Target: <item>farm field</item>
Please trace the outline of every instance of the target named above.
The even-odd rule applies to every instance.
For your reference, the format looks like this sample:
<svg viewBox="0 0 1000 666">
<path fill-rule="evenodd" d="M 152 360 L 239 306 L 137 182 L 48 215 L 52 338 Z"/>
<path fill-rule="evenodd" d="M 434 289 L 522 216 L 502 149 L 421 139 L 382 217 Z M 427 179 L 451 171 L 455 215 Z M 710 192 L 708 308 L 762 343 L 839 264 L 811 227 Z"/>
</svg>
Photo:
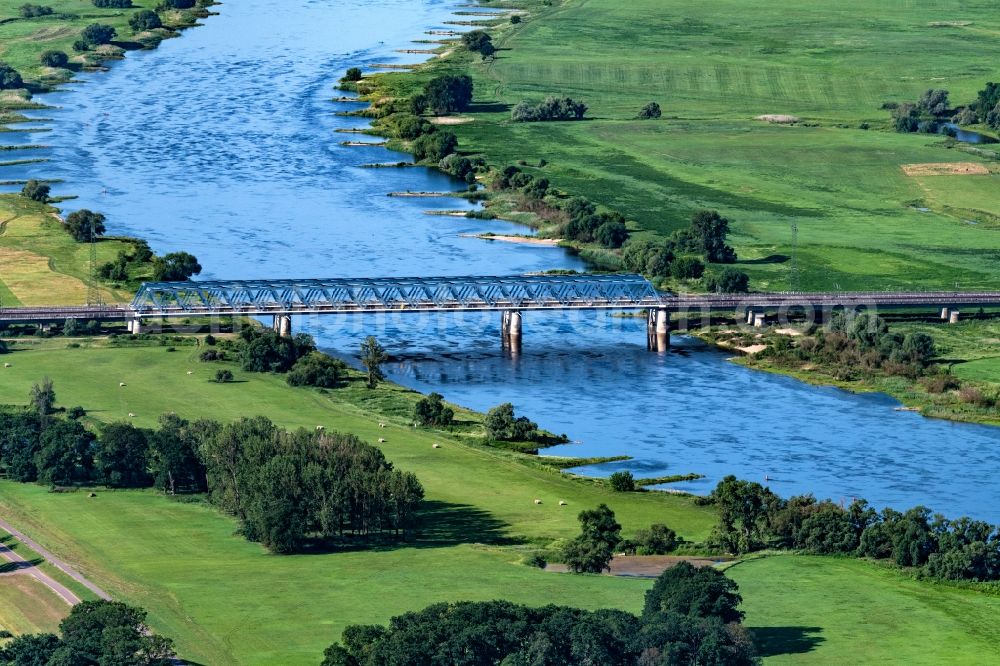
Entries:
<svg viewBox="0 0 1000 666">
<path fill-rule="evenodd" d="M 844 3 L 798 2 L 794 6 L 714 0 L 697 5 L 649 0 L 623 4 L 607 0 L 569 0 L 550 10 L 531 2 L 526 22 L 496 30 L 499 53 L 494 63 L 473 63 L 469 58 L 431 67 L 467 69 L 475 78 L 474 122 L 454 126 L 464 151 L 483 152 L 495 164 L 549 162 L 542 168 L 525 170 L 548 177 L 559 187 L 622 211 L 640 234 L 666 234 L 685 225 L 693 209 L 715 208 L 731 219 L 741 264 L 757 290 L 804 289 L 986 288 L 1000 285 L 994 270 L 1000 164 L 996 150 L 964 146 L 934 135 L 896 134 L 882 103 L 912 101 L 929 87 L 949 89 L 954 106 L 972 101 L 980 88 L 998 76 L 1000 20 L 986 7 L 950 1 L 927 6 L 854 0 Z M 550 94 L 583 100 L 590 108 L 583 122 L 512 123 L 509 109 L 522 100 L 537 101 Z M 962 161 L 975 167 L 967 176 L 907 176 L 902 166 Z M 638 109 L 651 100 L 664 108 L 660 120 L 635 120 Z M 795 125 L 769 124 L 755 118 L 765 114 L 789 114 L 801 120 Z M 792 223 L 797 224 L 798 283 L 791 285 Z"/>
</svg>

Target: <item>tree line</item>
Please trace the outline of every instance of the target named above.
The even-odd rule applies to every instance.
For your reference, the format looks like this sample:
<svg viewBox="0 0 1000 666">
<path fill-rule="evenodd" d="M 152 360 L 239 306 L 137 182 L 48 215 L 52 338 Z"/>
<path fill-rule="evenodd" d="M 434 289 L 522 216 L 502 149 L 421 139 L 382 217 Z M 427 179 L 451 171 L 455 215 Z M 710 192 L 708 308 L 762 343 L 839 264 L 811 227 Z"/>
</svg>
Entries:
<svg viewBox="0 0 1000 666">
<path fill-rule="evenodd" d="M 736 583 L 712 567 L 697 568 L 685 561 L 664 571 L 646 593 L 643 611 L 639 616 L 613 608 L 590 611 L 564 606 L 550 605 L 537 608 L 501 601 L 439 603 L 392 618 L 388 625 L 351 625 L 344 629 L 341 640 L 327 648 L 322 666 L 372 666 L 386 664 L 429 666 L 436 664 L 503 664 L 507 666 L 561 666 L 565 664 L 641 665 L 721 664 L 741 666 L 759 664 L 751 634 L 742 624 L 743 614 L 738 607 L 742 600 Z"/>
<path fill-rule="evenodd" d="M 105 424 L 95 435 L 79 422 L 82 411 L 71 410 L 70 418 L 57 418 L 54 408 L 55 397 L 52 385 L 44 383 L 33 388 L 29 409 L 6 409 L 0 413 L 0 468 L 10 480 L 65 486 L 99 483 L 114 488 L 154 487 L 168 494 L 207 492 L 210 501 L 223 511 L 238 518 L 242 535 L 278 553 L 296 552 L 319 543 L 342 541 L 347 538 L 400 537 L 411 527 L 424 492 L 415 475 L 394 469 L 379 450 L 352 435 L 321 431 L 284 431 L 264 417 L 246 418 L 224 425 L 212 420 L 189 421 L 172 414 L 162 415 L 157 429 L 139 428 L 125 422 Z"/>
<path fill-rule="evenodd" d="M 921 575 L 939 579 L 983 581 L 1000 580 L 1000 530 L 997 526 L 965 517 L 953 521 L 920 505 L 902 513 L 889 507 L 878 512 L 863 500 L 856 500 L 846 507 L 827 500 L 818 501 L 811 495 L 795 496 L 785 500 L 760 484 L 726 476 L 705 501 L 717 507 L 719 519 L 707 544 L 723 551 L 741 554 L 768 548 L 785 548 L 826 555 L 837 554 L 891 561 L 899 566 L 916 568 Z"/>
<path fill-rule="evenodd" d="M 988 82 L 984 88 L 978 92 L 976 100 L 956 109 L 951 109 L 949 101 L 949 91 L 941 89 L 928 89 L 914 102 L 895 103 L 891 102 L 884 104 L 882 108 L 890 110 L 894 127 L 898 132 L 909 133 L 915 132 L 926 133 L 937 133 L 944 123 L 949 122 L 960 125 L 971 125 L 982 123 L 995 130 L 1000 130 L 1000 83 Z"/>
</svg>

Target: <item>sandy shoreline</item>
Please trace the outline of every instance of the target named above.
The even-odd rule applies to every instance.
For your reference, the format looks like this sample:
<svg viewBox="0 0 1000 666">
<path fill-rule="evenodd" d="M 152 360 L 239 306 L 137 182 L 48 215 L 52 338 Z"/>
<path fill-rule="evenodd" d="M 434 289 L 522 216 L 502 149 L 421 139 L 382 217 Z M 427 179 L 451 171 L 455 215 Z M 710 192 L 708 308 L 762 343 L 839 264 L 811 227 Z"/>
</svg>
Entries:
<svg viewBox="0 0 1000 666">
<path fill-rule="evenodd" d="M 562 239 L 541 238 L 535 237 L 512 235 L 473 234 L 459 234 L 463 237 L 469 237 L 497 241 L 521 244 L 544 246 L 558 246 Z"/>
</svg>

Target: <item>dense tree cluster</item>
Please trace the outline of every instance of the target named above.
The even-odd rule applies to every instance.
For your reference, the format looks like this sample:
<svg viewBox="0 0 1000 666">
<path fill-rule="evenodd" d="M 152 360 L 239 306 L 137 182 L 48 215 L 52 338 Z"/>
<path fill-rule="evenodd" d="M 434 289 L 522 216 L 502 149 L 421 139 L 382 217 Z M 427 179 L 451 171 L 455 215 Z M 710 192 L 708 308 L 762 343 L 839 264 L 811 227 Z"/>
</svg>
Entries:
<svg viewBox="0 0 1000 666">
<path fill-rule="evenodd" d="M 347 69 L 344 76 L 342 80 L 346 81 L 355 82 L 361 80 L 363 74 L 360 68 L 355 66 Z"/>
<path fill-rule="evenodd" d="M 130 8 L 133 6 L 131 0 L 92 0 L 93 6 L 100 8 Z"/>
<path fill-rule="evenodd" d="M 121 250 L 113 261 L 104 263 L 97 268 L 98 278 L 114 282 L 123 282 L 129 279 L 133 269 L 138 269 L 151 261 L 154 257 L 153 253 L 147 242 L 142 240 L 134 240 L 129 251 Z"/>
<path fill-rule="evenodd" d="M 59 625 L 60 634 L 27 634 L 16 637 L 0 649 L 0 664 L 7 666 L 87 666 L 91 665 L 112 666 L 168 666 L 173 663 L 173 645 L 170 639 L 151 633 L 146 623 L 147 611 L 118 602 L 99 600 L 81 602 L 73 607 L 69 614 Z"/>
<path fill-rule="evenodd" d="M 473 30 L 463 34 L 461 40 L 466 49 L 472 52 L 479 53 L 484 59 L 494 55 L 496 49 L 489 34 L 482 30 Z"/>
<path fill-rule="evenodd" d="M 23 18 L 35 18 L 52 15 L 54 12 L 53 8 L 49 6 L 34 5 L 34 4 L 27 3 L 19 7 L 19 15 Z"/>
<path fill-rule="evenodd" d="M 322 388 L 334 388 L 342 386 L 347 378 L 347 364 L 340 360 L 318 351 L 312 351 L 300 357 L 291 368 L 286 377 L 287 383 L 292 386 L 310 386 Z"/>
<path fill-rule="evenodd" d="M 262 417 L 237 421 L 223 427 L 200 447 L 207 469 L 210 498 L 213 503 L 240 520 L 242 533 L 249 539 L 261 542 L 274 552 L 285 553 L 301 550 L 313 540 L 329 541 L 350 535 L 367 536 L 389 533 L 399 535 L 411 526 L 424 491 L 414 474 L 393 469 L 380 450 L 351 435 L 300 430 L 290 434 Z"/>
<path fill-rule="evenodd" d="M 24 87 L 24 82 L 19 72 L 8 64 L 0 61 L 0 90 L 15 89 Z"/>
<path fill-rule="evenodd" d="M 64 52 L 57 50 L 45 50 L 40 56 L 40 63 L 48 67 L 59 68 L 67 68 L 69 61 L 68 55 Z"/>
<path fill-rule="evenodd" d="M 613 512 L 606 504 L 601 504 L 595 509 L 582 511 L 578 516 L 582 532 L 565 544 L 561 553 L 563 560 L 574 573 L 599 573 L 608 569 L 616 548 L 621 544 L 621 526 L 617 521 Z"/>
<path fill-rule="evenodd" d="M 988 126 L 995 130 L 1000 130 L 1000 83 L 989 82 L 984 89 L 979 92 L 977 98 L 976 106 L 977 114 Z"/>
<path fill-rule="evenodd" d="M 890 105 L 894 126 L 897 131 L 906 133 L 913 132 L 934 133 L 938 131 L 943 118 L 949 112 L 949 94 L 947 90 L 935 89 L 927 89 L 915 103 L 904 103 L 896 105 Z"/>
<path fill-rule="evenodd" d="M 36 404 L 32 410 L 0 411 L 0 467 L 11 480 L 64 486 L 97 482 L 115 488 L 151 487 L 173 494 L 209 491 L 212 502 L 240 520 L 242 534 L 278 553 L 300 550 L 314 541 L 391 533 L 397 536 L 410 526 L 424 491 L 414 475 L 395 470 L 379 450 L 350 435 L 301 430 L 289 433 L 262 417 L 246 419 L 224 426 L 209 420 L 190 422 L 172 414 L 161 416 L 158 429 L 142 429 L 125 422 L 106 424 L 96 436 L 75 420 L 65 420 L 50 415 L 51 401 L 45 398 L 45 405 Z"/>
<path fill-rule="evenodd" d="M 175 282 L 188 280 L 193 276 L 201 273 L 202 267 L 195 256 L 187 252 L 173 252 L 153 259 L 153 280 L 160 281 Z"/>
<path fill-rule="evenodd" d="M 454 133 L 446 131 L 437 131 L 432 133 L 421 135 L 410 146 L 416 161 L 430 160 L 438 162 L 456 151 L 458 141 Z"/>
<path fill-rule="evenodd" d="M 87 209 L 82 209 L 69 214 L 65 221 L 65 230 L 78 242 L 92 242 L 103 236 L 106 230 L 105 225 L 106 217 L 101 213 L 94 212 Z"/>
<path fill-rule="evenodd" d="M 920 332 L 910 332 L 903 334 L 892 332 L 884 319 L 872 313 L 861 313 L 851 318 L 837 312 L 826 327 L 819 328 L 812 334 L 793 341 L 784 338 L 767 350 L 765 355 L 779 362 L 794 364 L 809 362 L 832 368 L 836 377 L 845 380 L 858 378 L 864 374 L 877 370 L 890 374 L 914 378 L 924 374 L 936 353 L 935 342 L 930 335 Z"/>
<path fill-rule="evenodd" d="M 765 548 L 790 548 L 820 554 L 840 554 L 889 560 L 900 566 L 917 567 L 925 575 L 942 579 L 987 581 L 1000 580 L 1000 527 L 963 517 L 952 521 L 921 506 L 902 512 L 887 508 L 878 513 L 863 500 L 856 500 L 846 508 L 828 500 L 818 501 L 811 495 L 797 496 L 784 500 L 759 483 L 743 481 L 731 476 L 721 480 L 709 499 L 718 508 L 719 522 L 710 540 L 716 546 L 729 552 L 744 553 Z"/>
<path fill-rule="evenodd" d="M 623 214 L 616 212 L 597 212 L 595 205 L 584 197 L 574 197 L 569 199 L 562 205 L 562 209 L 566 214 L 569 220 L 561 232 L 564 237 L 584 242 L 596 242 L 605 247 L 612 248 L 621 247 L 628 238 L 628 233 Z"/>
<path fill-rule="evenodd" d="M 512 111 L 511 117 L 514 122 L 521 122 L 562 121 L 579 120 L 583 118 L 587 108 L 586 104 L 568 97 L 560 98 L 549 96 L 540 103 L 534 104 L 523 101 L 516 105 Z"/>
<path fill-rule="evenodd" d="M 415 406 L 414 415 L 417 422 L 426 426 L 448 426 L 452 424 L 454 420 L 454 411 L 443 403 L 443 396 L 433 391 L 432 393 L 418 401 Z"/>
<path fill-rule="evenodd" d="M 81 39 L 88 47 L 92 47 L 110 43 L 115 37 L 118 34 L 114 27 L 102 24 L 92 24 L 84 28 L 81 34 Z"/>
<path fill-rule="evenodd" d="M 49 185 L 41 182 L 37 180 L 31 179 L 22 187 L 21 195 L 29 199 L 43 203 L 48 201 L 51 189 Z"/>
<path fill-rule="evenodd" d="M 189 9 L 195 7 L 197 0 L 164 0 L 161 5 L 163 7 L 169 9 Z"/>
<path fill-rule="evenodd" d="M 484 427 L 488 439 L 499 441 L 530 441 L 538 437 L 537 424 L 524 416 L 516 417 L 513 405 L 509 403 L 504 403 L 489 410 L 484 420 Z"/>
<path fill-rule="evenodd" d="M 503 664 L 507 666 L 558 666 L 574 664 L 673 666 L 697 664 L 721 664 L 743 666 L 758 663 L 751 636 L 740 623 L 743 614 L 736 608 L 741 601 L 737 585 L 713 568 L 697 569 L 684 562 L 663 572 L 646 595 L 645 607 L 641 616 L 610 609 L 591 611 L 552 605 L 536 609 L 503 601 L 438 603 L 391 619 L 387 627 L 376 625 L 351 625 L 344 630 L 341 642 L 332 644 L 325 652 L 324 666 L 371 666 L 387 664 L 407 664 L 411 666 L 433 666 L 439 664 Z"/>
<path fill-rule="evenodd" d="M 162 21 L 157 13 L 148 9 L 144 9 L 134 13 L 129 19 L 129 26 L 134 32 L 139 32 L 157 29 L 162 27 Z"/>
<path fill-rule="evenodd" d="M 428 110 L 437 116 L 465 110 L 472 101 L 473 91 L 473 81 L 468 75 L 442 75 L 433 79 L 426 84 L 422 93 L 411 99 L 414 113 L 418 115 Z"/>
<path fill-rule="evenodd" d="M 310 335 L 300 333 L 286 337 L 272 330 L 255 327 L 243 327 L 239 333 L 239 338 L 235 345 L 243 370 L 250 372 L 266 372 L 287 373 L 304 357 L 316 351 L 315 343 Z"/>
</svg>

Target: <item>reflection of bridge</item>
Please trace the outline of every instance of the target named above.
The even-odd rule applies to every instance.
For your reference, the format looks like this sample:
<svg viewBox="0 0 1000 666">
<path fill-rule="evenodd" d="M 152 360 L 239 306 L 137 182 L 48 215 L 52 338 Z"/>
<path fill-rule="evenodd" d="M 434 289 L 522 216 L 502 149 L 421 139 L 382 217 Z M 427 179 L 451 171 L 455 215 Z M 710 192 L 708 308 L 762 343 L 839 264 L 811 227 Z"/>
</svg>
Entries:
<svg viewBox="0 0 1000 666">
<path fill-rule="evenodd" d="M 942 308 L 942 317 L 957 322 L 958 308 L 1000 306 L 1000 292 L 871 292 L 678 295 L 658 292 L 649 281 L 638 275 L 549 274 L 498 277 L 352 278 L 292 280 L 249 280 L 144 283 L 129 306 L 66 306 L 0 309 L 0 323 L 55 321 L 66 319 L 129 321 L 132 332 L 140 331 L 142 318 L 245 316 L 273 315 L 275 330 L 287 335 L 291 330 L 292 314 L 344 314 L 501 311 L 503 337 L 518 342 L 521 334 L 521 312 L 533 310 L 649 310 L 649 338 L 668 337 L 670 312 L 706 314 L 713 311 L 735 311 L 750 324 L 762 325 L 769 314 L 867 308 Z"/>
</svg>

